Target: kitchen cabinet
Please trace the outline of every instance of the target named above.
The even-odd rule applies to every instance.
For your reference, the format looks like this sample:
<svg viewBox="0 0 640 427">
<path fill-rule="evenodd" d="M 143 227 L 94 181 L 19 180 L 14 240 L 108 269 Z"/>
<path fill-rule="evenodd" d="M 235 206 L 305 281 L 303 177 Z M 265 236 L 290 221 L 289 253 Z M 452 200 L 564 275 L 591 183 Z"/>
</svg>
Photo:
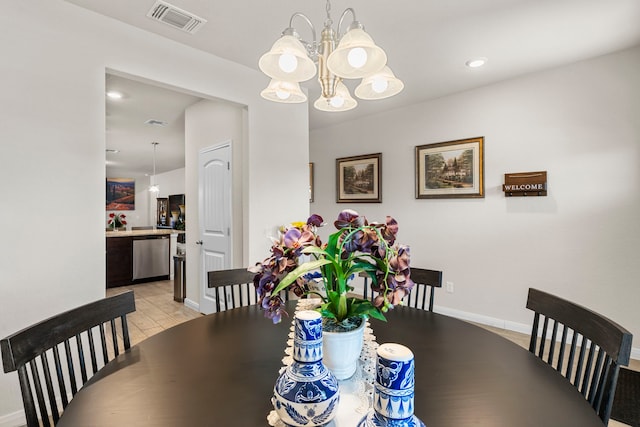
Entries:
<svg viewBox="0 0 640 427">
<path fill-rule="evenodd" d="M 169 198 L 157 198 L 157 225 L 161 227 L 169 227 L 169 217 L 168 213 L 169 209 L 168 202 L 169 204 Z"/>
<path fill-rule="evenodd" d="M 106 231 L 106 287 L 108 288 L 133 284 L 151 280 L 163 280 L 173 278 L 171 255 L 172 247 L 175 254 L 177 235 L 185 233 L 172 230 L 135 230 L 131 231 Z"/>
<path fill-rule="evenodd" d="M 133 273 L 133 250 L 132 237 L 114 237 L 112 238 L 106 238 L 106 287 L 108 288 L 126 285 L 132 283 Z"/>
</svg>

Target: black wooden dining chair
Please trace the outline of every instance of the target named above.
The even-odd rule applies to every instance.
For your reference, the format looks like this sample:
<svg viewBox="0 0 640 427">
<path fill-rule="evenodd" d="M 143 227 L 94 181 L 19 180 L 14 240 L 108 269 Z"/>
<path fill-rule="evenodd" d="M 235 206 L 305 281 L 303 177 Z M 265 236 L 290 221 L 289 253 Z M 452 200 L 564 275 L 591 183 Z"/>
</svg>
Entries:
<svg viewBox="0 0 640 427">
<path fill-rule="evenodd" d="M 612 419 L 631 426 L 640 427 L 640 372 L 635 370 L 621 367 L 620 370 L 613 405 L 612 404 L 611 419 Z"/>
<path fill-rule="evenodd" d="M 410 271 L 410 276 L 414 283 L 414 287 L 409 295 L 404 300 L 405 304 L 411 307 L 418 308 L 429 311 L 433 311 L 435 288 L 442 288 L 442 271 L 418 268 L 412 267 Z"/>
<path fill-rule="evenodd" d="M 410 276 L 414 283 L 414 286 L 410 294 L 404 298 L 403 303 L 408 306 L 429 311 L 433 311 L 435 292 L 435 288 L 442 288 L 442 271 L 411 267 L 410 272 Z M 359 276 L 364 278 L 363 294 L 364 298 L 369 298 L 369 292 L 371 301 L 375 298 L 375 292 L 369 288 L 369 282 L 370 278 L 367 273 L 363 272 Z"/>
<path fill-rule="evenodd" d="M 608 425 L 620 367 L 628 365 L 631 351 L 632 335 L 629 331 L 611 320 L 589 309 L 545 292 L 530 288 L 526 307 L 535 312 L 534 316 L 529 351 L 553 367 L 578 389 L 591 405 L 606 426 Z"/>
<path fill-rule="evenodd" d="M 256 273 L 249 272 L 246 268 L 237 268 L 212 271 L 208 271 L 208 288 L 213 289 L 213 295 L 216 301 L 216 312 L 224 311 L 229 309 L 256 304 L 258 299 L 253 280 Z M 281 296 L 285 302 L 289 300 L 289 292 L 283 289 Z"/>
<path fill-rule="evenodd" d="M 126 315 L 136 310 L 133 290 L 124 293 L 96 301 L 65 312 L 35 324 L 0 340 L 3 366 L 5 373 L 17 371 L 28 427 L 39 426 L 39 418 L 44 426 L 56 425 L 61 413 L 82 386 L 103 366 L 122 351 L 131 348 Z M 115 321 L 120 317 L 120 325 Z"/>
<path fill-rule="evenodd" d="M 255 273 L 250 272 L 245 268 L 239 268 L 237 269 L 230 269 L 211 271 L 208 272 L 208 288 L 212 290 L 216 303 L 216 312 L 239 307 L 251 305 L 257 303 L 257 295 L 253 284 L 253 280 Z"/>
</svg>

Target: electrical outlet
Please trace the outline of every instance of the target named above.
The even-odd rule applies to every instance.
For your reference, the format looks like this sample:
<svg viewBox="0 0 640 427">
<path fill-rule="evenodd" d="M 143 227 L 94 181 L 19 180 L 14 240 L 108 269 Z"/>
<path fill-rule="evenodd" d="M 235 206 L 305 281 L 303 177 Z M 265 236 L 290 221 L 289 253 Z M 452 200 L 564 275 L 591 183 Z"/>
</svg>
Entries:
<svg viewBox="0 0 640 427">
<path fill-rule="evenodd" d="M 449 293 L 454 293 L 454 286 L 453 282 L 447 281 L 446 284 L 446 292 Z"/>
</svg>

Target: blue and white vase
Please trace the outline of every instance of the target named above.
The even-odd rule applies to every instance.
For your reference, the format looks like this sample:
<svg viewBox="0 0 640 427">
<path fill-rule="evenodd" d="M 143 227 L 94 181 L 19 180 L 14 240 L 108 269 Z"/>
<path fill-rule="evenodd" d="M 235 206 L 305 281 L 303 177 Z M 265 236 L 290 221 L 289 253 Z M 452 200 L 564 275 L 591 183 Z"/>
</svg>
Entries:
<svg viewBox="0 0 640 427">
<path fill-rule="evenodd" d="M 298 312 L 294 319 L 294 334 L 293 357 L 294 361 L 278 378 L 274 388 L 273 405 L 280 419 L 286 426 L 301 427 L 308 427 L 325 426 L 334 418 L 338 408 L 339 396 L 338 381 L 322 362 L 322 322 L 321 315 L 315 311 L 306 310 Z"/>
<path fill-rule="evenodd" d="M 380 344 L 377 350 L 376 373 L 376 380 L 373 399 L 373 409 L 359 422 L 358 427 L 426 427 L 414 414 L 414 356 L 411 350 L 403 345 L 392 343 Z"/>
</svg>

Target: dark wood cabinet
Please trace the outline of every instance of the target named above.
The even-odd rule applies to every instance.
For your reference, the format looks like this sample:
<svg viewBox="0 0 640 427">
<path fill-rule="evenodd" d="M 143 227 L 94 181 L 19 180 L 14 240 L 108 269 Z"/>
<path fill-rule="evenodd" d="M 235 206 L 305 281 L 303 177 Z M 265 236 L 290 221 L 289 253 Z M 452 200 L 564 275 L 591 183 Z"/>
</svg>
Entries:
<svg viewBox="0 0 640 427">
<path fill-rule="evenodd" d="M 157 226 L 169 226 L 169 211 L 168 198 L 157 198 Z"/>
<path fill-rule="evenodd" d="M 126 285 L 132 283 L 133 273 L 133 242 L 131 237 L 112 237 L 106 239 L 106 287 L 108 288 Z"/>
</svg>

